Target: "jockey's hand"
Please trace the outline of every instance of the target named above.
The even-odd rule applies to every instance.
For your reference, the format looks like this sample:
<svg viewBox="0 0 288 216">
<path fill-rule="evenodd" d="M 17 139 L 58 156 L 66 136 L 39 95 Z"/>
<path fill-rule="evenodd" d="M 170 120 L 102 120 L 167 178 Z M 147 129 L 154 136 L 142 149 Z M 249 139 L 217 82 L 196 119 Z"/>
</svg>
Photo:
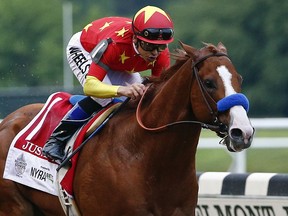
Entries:
<svg viewBox="0 0 288 216">
<path fill-rule="evenodd" d="M 118 96 L 124 96 L 132 98 L 130 99 L 135 99 L 143 95 L 144 92 L 146 87 L 143 84 L 139 83 L 135 83 L 127 86 L 122 86 L 118 88 L 118 93 L 117 91 Z"/>
</svg>

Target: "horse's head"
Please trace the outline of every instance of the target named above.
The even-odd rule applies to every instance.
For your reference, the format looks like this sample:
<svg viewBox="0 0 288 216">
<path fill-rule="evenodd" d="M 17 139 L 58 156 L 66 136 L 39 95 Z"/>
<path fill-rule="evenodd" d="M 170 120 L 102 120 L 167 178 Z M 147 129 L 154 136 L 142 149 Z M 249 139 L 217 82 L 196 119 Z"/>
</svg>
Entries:
<svg viewBox="0 0 288 216">
<path fill-rule="evenodd" d="M 227 51 L 225 47 L 221 42 L 216 46 L 207 43 L 203 48 L 199 50 L 184 44 L 181 45 L 191 60 L 193 77 L 191 96 L 191 102 L 194 114 L 197 120 L 207 123 L 209 128 L 215 131 L 219 136 L 223 138 L 222 143 L 226 145 L 229 151 L 233 151 L 237 152 L 247 148 L 251 145 L 254 133 L 254 129 L 251 124 L 247 114 L 249 107 L 249 102 L 245 95 L 240 93 L 241 91 L 242 78 L 237 72 L 231 61 L 227 55 Z"/>
</svg>

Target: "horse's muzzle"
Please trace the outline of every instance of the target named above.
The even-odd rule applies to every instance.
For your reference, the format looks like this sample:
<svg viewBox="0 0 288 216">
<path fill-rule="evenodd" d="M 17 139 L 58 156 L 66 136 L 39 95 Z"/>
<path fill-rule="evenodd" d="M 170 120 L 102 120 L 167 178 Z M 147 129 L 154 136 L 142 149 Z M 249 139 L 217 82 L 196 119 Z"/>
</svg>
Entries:
<svg viewBox="0 0 288 216">
<path fill-rule="evenodd" d="M 244 132 L 238 128 L 232 128 L 234 129 L 230 129 L 228 137 L 227 135 L 222 143 L 225 144 L 227 148 L 230 152 L 239 152 L 250 147 L 253 140 L 255 130 L 253 127 L 253 132 L 251 133 Z"/>
</svg>

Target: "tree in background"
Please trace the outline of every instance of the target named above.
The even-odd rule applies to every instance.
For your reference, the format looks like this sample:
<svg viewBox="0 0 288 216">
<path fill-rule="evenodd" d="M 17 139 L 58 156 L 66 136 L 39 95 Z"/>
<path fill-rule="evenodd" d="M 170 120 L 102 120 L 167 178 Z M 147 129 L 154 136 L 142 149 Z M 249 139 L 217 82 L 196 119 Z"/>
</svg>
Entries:
<svg viewBox="0 0 288 216">
<path fill-rule="evenodd" d="M 198 48 L 202 47 L 201 42 L 210 42 L 215 44 L 221 41 L 227 48 L 230 56 L 238 71 L 244 78 L 243 89 L 245 94 L 250 98 L 251 106 L 249 115 L 255 117 L 288 116 L 288 96 L 287 92 L 288 84 L 288 75 L 286 71 L 288 67 L 287 52 L 288 25 L 285 19 L 288 9 L 288 1 L 282 0 L 275 2 L 268 0 L 257 0 L 253 1 L 247 0 L 236 1 L 222 0 L 215 1 L 207 0 L 183 0 L 175 2 L 171 0 L 148 1 L 129 0 L 125 1 L 111 0 L 81 0 L 70 0 L 73 4 L 73 33 L 80 31 L 85 25 L 93 20 L 106 16 L 123 16 L 132 17 L 137 10 L 148 4 L 158 6 L 167 11 L 173 19 L 175 26 L 175 42 L 169 46 L 171 50 L 179 46 L 178 40 Z M 63 86 L 63 50 L 67 46 L 63 44 L 62 33 L 62 1 L 52 0 L 48 2 L 35 0 L 28 0 L 24 2 L 20 0 L 1 0 L 0 5 L 0 28 L 1 32 L 0 41 L 0 83 L 0 87 L 19 86 Z"/>
<path fill-rule="evenodd" d="M 2 0 L 0 4 L 0 29 L 1 33 L 0 40 L 0 48 L 1 46 L 0 57 L 1 61 L 0 65 L 1 87 L 18 86 L 36 86 L 53 84 L 58 85 L 63 82 L 55 78 L 58 73 L 62 73 L 62 25 L 57 20 L 61 19 L 61 8 L 58 0 L 52 0 L 48 3 L 44 1 L 31 0 L 27 1 L 15 0 L 11 1 L 7 0 Z"/>
<path fill-rule="evenodd" d="M 288 66 L 287 56 L 288 52 L 288 25 L 284 18 L 287 14 L 288 6 L 288 1 L 282 0 L 275 2 L 268 0 L 258 0 L 252 1 L 248 0 L 234 1 L 225 0 L 211 1 L 207 0 L 203 1 L 199 0 L 184 0 L 176 4 L 170 3 L 168 9 L 172 14 L 175 24 L 176 38 L 184 42 L 199 48 L 202 46 L 201 42 L 210 42 L 216 44 L 221 40 L 227 48 L 230 56 L 238 71 L 244 77 L 243 90 L 250 99 L 251 104 L 250 115 L 255 117 L 284 116 L 288 116 L 288 96 L 287 92 L 288 84 L 288 73 L 285 71 Z"/>
</svg>

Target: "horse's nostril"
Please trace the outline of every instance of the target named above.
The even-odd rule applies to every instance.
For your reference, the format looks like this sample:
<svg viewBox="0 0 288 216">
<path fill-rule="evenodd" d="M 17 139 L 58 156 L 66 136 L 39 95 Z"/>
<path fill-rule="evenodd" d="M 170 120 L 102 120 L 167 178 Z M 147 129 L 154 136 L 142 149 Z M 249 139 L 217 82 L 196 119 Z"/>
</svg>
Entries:
<svg viewBox="0 0 288 216">
<path fill-rule="evenodd" d="M 237 138 L 238 139 L 242 137 L 242 131 L 239 129 L 236 128 L 232 129 L 230 133 L 231 137 L 236 139 Z"/>
</svg>

